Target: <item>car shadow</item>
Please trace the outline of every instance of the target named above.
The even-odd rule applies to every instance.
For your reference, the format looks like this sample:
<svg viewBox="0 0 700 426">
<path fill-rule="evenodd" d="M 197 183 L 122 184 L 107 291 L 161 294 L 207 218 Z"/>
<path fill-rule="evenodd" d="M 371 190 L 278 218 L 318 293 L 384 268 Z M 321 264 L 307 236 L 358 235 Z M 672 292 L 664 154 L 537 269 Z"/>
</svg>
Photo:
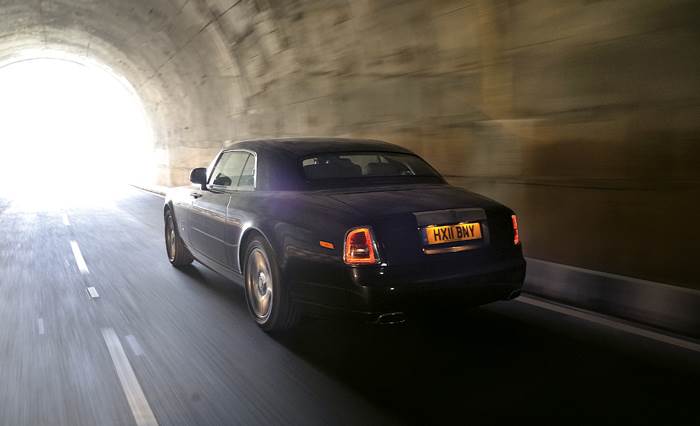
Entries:
<svg viewBox="0 0 700 426">
<path fill-rule="evenodd" d="M 244 291 L 242 287 L 219 274 L 195 262 L 196 263 L 178 268 L 179 271 L 194 281 L 200 287 L 204 288 L 213 293 L 218 297 L 226 300 L 232 304 L 247 310 Z"/>
<path fill-rule="evenodd" d="M 341 320 L 306 319 L 295 332 L 276 339 L 296 354 L 355 390 L 376 406 L 387 411 L 402 423 L 419 424 L 445 424 L 477 417 L 488 419 L 493 412 L 504 414 L 505 403 L 516 409 L 517 402 L 513 403 L 504 395 L 516 393 L 517 384 L 512 383 L 513 373 L 519 371 L 521 366 L 513 354 L 519 344 L 525 344 L 514 328 L 508 327 L 506 322 L 485 310 L 473 309 L 461 315 L 452 315 L 448 324 L 426 318 L 410 319 L 405 324 L 385 326 Z M 497 387 L 496 382 L 510 388 L 502 395 L 492 398 Z"/>
<path fill-rule="evenodd" d="M 653 424 L 683 423 L 684 413 L 676 410 L 680 403 L 692 406 L 694 393 L 683 390 L 696 384 L 698 376 L 683 371 L 683 366 L 665 362 L 654 363 L 603 333 L 584 323 L 573 324 L 561 318 L 516 302 L 500 302 L 484 307 L 420 318 L 409 318 L 405 324 L 383 326 L 350 320 L 305 318 L 293 332 L 269 337 L 318 370 L 338 381 L 402 424 L 511 424 L 516 422 L 600 424 L 602 419 L 614 419 L 618 423 Z M 248 314 L 243 290 L 240 286 L 203 267 L 193 266 L 180 269 L 198 286 L 226 300 L 242 318 Z"/>
<path fill-rule="evenodd" d="M 601 419 L 621 419 L 621 422 L 661 424 L 683 414 L 674 409 L 679 400 L 688 400 L 689 394 L 678 386 L 680 380 L 691 386 L 693 381 L 680 369 L 672 374 L 662 365 L 651 366 L 643 360 L 631 358 L 629 351 L 594 338 L 572 335 L 567 327 L 537 313 L 526 322 L 508 310 L 524 309 L 513 302 L 499 302 L 495 306 L 470 309 L 447 316 L 417 319 L 398 326 L 377 326 L 337 320 L 307 320 L 293 333 L 278 338 L 279 342 L 307 361 L 356 391 L 406 424 L 511 424 L 525 419 L 541 423 L 561 422 L 583 424 L 599 424 Z M 659 402 L 659 396 L 677 401 L 665 404 Z"/>
</svg>

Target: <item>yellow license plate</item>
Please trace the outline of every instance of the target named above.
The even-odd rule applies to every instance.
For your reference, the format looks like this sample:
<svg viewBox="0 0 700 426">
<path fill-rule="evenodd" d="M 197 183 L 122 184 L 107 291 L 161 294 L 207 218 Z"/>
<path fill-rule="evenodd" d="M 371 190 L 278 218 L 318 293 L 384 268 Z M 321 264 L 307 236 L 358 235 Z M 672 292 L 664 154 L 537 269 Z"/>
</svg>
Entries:
<svg viewBox="0 0 700 426">
<path fill-rule="evenodd" d="M 460 224 L 440 226 L 427 226 L 424 231 L 428 245 L 441 244 L 460 241 L 474 240 L 481 239 L 482 235 L 480 223 L 460 223 Z"/>
</svg>

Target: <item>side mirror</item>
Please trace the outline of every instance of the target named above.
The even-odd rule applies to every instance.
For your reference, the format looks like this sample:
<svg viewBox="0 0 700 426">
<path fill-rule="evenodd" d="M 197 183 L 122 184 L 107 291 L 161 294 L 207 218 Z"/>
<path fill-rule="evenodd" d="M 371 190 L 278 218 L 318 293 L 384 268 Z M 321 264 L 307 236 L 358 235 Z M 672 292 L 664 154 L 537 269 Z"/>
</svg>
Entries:
<svg viewBox="0 0 700 426">
<path fill-rule="evenodd" d="M 190 179 L 191 183 L 201 185 L 201 187 L 204 191 L 206 189 L 207 177 L 207 168 L 196 168 L 191 171 L 190 175 Z"/>
</svg>

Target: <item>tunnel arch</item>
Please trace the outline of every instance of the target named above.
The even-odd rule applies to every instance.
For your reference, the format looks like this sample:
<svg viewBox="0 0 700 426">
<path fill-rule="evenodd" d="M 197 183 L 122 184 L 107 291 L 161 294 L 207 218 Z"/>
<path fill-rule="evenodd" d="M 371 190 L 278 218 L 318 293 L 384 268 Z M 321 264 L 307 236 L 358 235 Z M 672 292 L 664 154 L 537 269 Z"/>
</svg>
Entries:
<svg viewBox="0 0 700 426">
<path fill-rule="evenodd" d="M 387 139 L 423 153 L 445 173 L 459 176 L 465 166 L 473 169 L 472 173 L 490 172 L 481 160 L 498 161 L 500 167 L 517 172 L 520 166 L 502 158 L 497 153 L 519 149 L 509 138 L 497 152 L 482 150 L 479 141 L 484 130 L 500 136 L 500 124 L 485 129 L 468 125 L 455 125 L 451 121 L 470 122 L 501 118 L 509 113 L 510 98 L 481 107 L 473 96 L 457 97 L 454 90 L 479 91 L 480 75 L 459 69 L 463 61 L 497 60 L 496 46 L 472 43 L 482 30 L 473 17 L 483 13 L 498 21 L 498 9 L 479 4 L 464 8 L 458 0 L 441 5 L 411 0 L 392 7 L 370 2 L 327 1 L 211 0 L 86 1 L 11 0 L 1 9 L 8 21 L 0 30 L 0 56 L 31 45 L 68 50 L 83 56 L 97 58 L 133 83 L 154 123 L 159 184 L 185 184 L 189 168 L 208 163 L 213 153 L 229 140 L 253 137 L 288 136 L 355 136 Z M 454 146 L 466 142 L 466 151 L 455 156 Z M 497 37 L 498 22 L 487 25 L 487 31 Z M 462 19 L 470 20 L 466 30 Z"/>
<path fill-rule="evenodd" d="M 183 182 L 191 165 L 209 161 L 212 154 L 219 148 L 229 131 L 211 131 L 222 127 L 219 111 L 207 107 L 207 99 L 228 97 L 226 87 L 222 84 L 203 93 L 201 80 L 228 62 L 225 54 L 217 57 L 203 53 L 213 45 L 222 45 L 216 32 L 210 31 L 204 36 L 198 33 L 206 23 L 207 10 L 202 8 L 200 2 L 179 1 L 85 1 L 81 2 L 36 0 L 24 1 L 3 2 L 0 12 L 4 22 L 0 26 L 0 64 L 8 64 L 34 57 L 58 57 L 105 67 L 114 74 L 123 77 L 135 91 L 141 101 L 152 126 L 154 143 L 154 169 L 158 171 L 152 182 L 168 185 Z M 196 35 L 197 43 L 191 42 Z"/>
<path fill-rule="evenodd" d="M 667 244 L 675 248 L 666 256 L 655 256 L 637 229 L 637 211 L 644 211 L 650 222 L 663 223 L 666 210 L 697 210 L 698 204 L 673 195 L 679 188 L 697 190 L 700 177 L 699 111 L 699 85 L 698 2 L 683 0 L 675 2 L 568 2 L 543 14 L 541 1 L 404 0 L 400 1 L 294 0 L 4 0 L 0 6 L 0 58 L 27 48 L 61 49 L 102 61 L 132 83 L 153 123 L 158 184 L 186 184 L 188 169 L 206 164 L 227 140 L 277 136 L 353 136 L 383 139 L 411 148 L 426 158 L 453 183 L 498 199 L 518 210 L 529 257 L 664 282 L 695 286 L 693 261 L 688 260 L 672 270 L 665 265 L 675 262 L 700 237 L 689 219 L 684 224 L 692 233 L 674 235 Z M 584 222 L 601 231 L 600 241 L 567 224 Z M 668 200 L 669 206 L 652 203 L 651 190 Z M 625 199 L 638 207 L 628 210 Z M 571 197 L 574 190 L 587 196 Z"/>
<path fill-rule="evenodd" d="M 2 189 L 29 187 L 41 188 L 50 182 L 63 192 L 70 191 L 70 187 L 97 189 L 101 186 L 106 189 L 123 182 L 141 182 L 154 178 L 151 172 L 153 147 L 151 124 L 140 99 L 127 80 L 115 73 L 104 64 L 58 51 L 42 50 L 24 50 L 0 63 L 0 115 L 4 124 L 0 127 L 0 175 L 2 179 Z M 17 185 L 19 175 L 24 185 Z"/>
</svg>

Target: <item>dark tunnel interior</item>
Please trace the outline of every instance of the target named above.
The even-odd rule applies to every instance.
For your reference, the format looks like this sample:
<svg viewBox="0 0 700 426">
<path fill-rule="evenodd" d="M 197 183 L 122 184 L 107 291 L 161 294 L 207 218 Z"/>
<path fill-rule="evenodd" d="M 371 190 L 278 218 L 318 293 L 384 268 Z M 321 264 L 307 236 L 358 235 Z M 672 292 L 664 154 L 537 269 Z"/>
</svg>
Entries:
<svg viewBox="0 0 700 426">
<path fill-rule="evenodd" d="M 0 309 L 0 424 L 501 424 L 519 420 L 571 424 L 698 424 L 692 396 L 700 374 L 700 282 L 697 271 L 700 233 L 700 3 L 692 0 L 436 0 L 0 0 Z M 284 195 L 260 217 L 285 214 L 296 219 L 268 226 L 282 236 L 280 246 L 259 227 L 260 253 L 277 253 L 256 266 L 256 286 L 247 287 L 248 254 L 242 251 L 231 270 L 243 287 L 204 267 L 195 252 L 193 264 L 173 269 L 169 233 L 185 232 L 185 220 L 168 228 L 168 203 L 179 204 L 172 190 L 193 195 L 201 185 L 190 178 L 192 169 L 208 167 L 204 180 L 219 172 L 218 154 L 238 140 L 325 137 L 332 148 L 348 139 L 387 141 L 424 159 L 451 185 L 490 198 L 512 209 L 520 248 L 527 267 L 521 297 L 383 325 L 309 316 L 290 334 L 268 336 L 249 319 L 250 291 L 263 293 L 299 259 L 319 262 L 318 276 L 336 279 L 318 246 L 338 251 L 337 263 L 366 254 L 369 262 L 399 264 L 386 234 L 403 226 L 400 219 L 353 224 L 363 228 L 356 256 L 349 239 L 318 238 L 299 223 L 331 220 L 315 209 L 332 207 L 345 222 L 351 211 L 410 211 L 417 219 L 440 191 L 389 196 L 389 208 L 327 187 L 312 194 Z M 267 164 L 262 150 L 246 145 L 234 182 L 222 173 L 228 186 L 243 181 L 258 193 L 268 176 L 284 175 L 281 153 Z M 192 227 L 232 250 L 254 250 L 254 220 L 231 218 L 237 207 L 235 191 L 211 219 L 242 229 L 233 243 L 203 222 Z M 368 167 L 386 171 L 374 178 L 398 185 L 413 168 L 365 147 L 375 158 L 356 166 L 358 181 Z M 499 234 L 490 211 L 477 236 L 495 247 Z M 418 279 L 439 269 L 414 262 L 401 277 Z M 375 300 L 364 283 L 344 293 Z M 353 282 L 369 280 L 358 264 L 352 264 Z M 461 195 L 439 208 L 456 210 Z M 466 259 L 461 269 L 485 267 Z M 276 288 L 275 297 L 287 297 L 287 287 Z M 313 282 L 320 292 L 330 292 L 326 283 Z M 297 267 L 304 278 L 317 272 Z M 445 250 L 463 250 L 458 242 Z"/>
</svg>

